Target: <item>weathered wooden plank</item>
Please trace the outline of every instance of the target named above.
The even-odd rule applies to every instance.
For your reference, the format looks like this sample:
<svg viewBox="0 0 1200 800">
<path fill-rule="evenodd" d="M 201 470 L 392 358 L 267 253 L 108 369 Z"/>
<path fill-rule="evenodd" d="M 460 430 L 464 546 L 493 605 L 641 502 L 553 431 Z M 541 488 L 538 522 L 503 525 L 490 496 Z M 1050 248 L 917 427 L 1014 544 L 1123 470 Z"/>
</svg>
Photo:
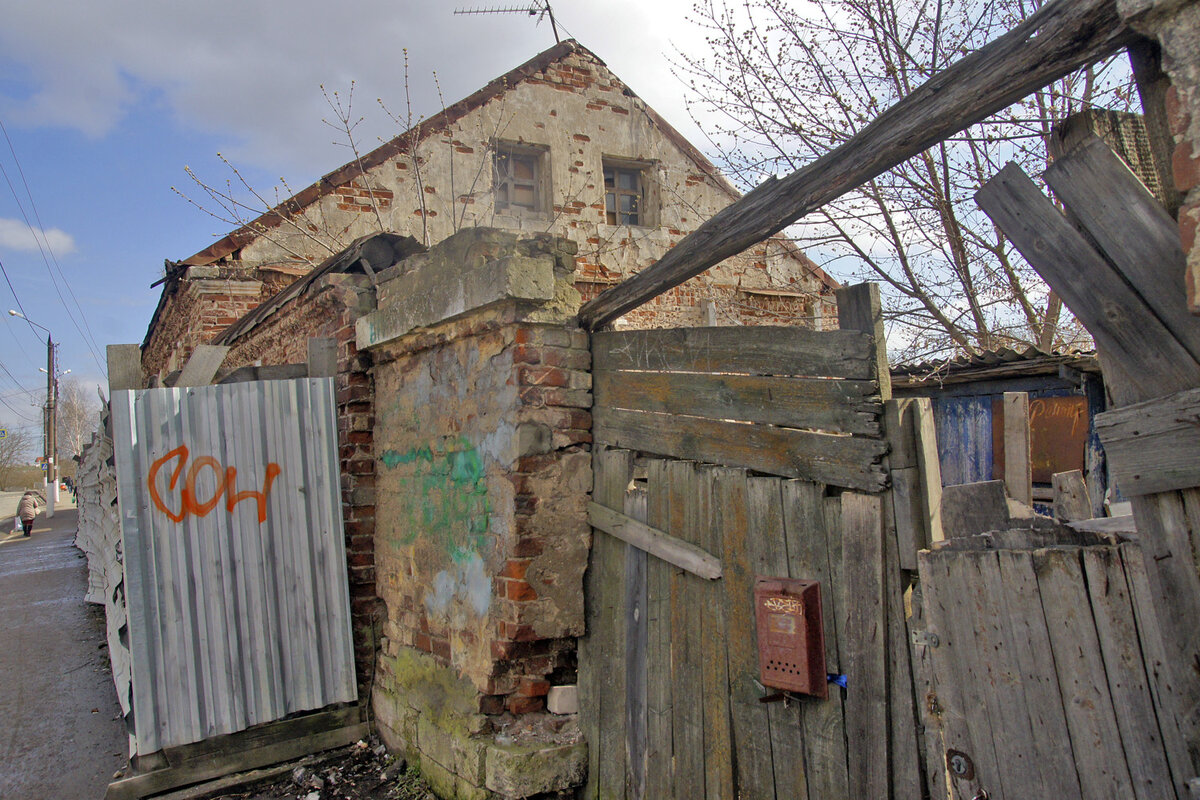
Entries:
<svg viewBox="0 0 1200 800">
<path fill-rule="evenodd" d="M 875 388 L 874 381 L 863 381 L 686 373 L 595 371 L 593 375 L 593 387 L 596 405 L 607 407 L 817 429 L 838 433 L 879 435 L 882 406 L 871 394 Z"/>
<path fill-rule="evenodd" d="M 976 596 L 980 590 L 971 560 L 979 555 L 962 553 L 951 556 L 939 552 L 945 571 L 944 582 L 937 588 L 949 593 L 953 605 L 948 608 L 948 615 L 939 621 L 939 631 L 949 628 L 952 633 L 953 650 L 948 652 L 955 662 L 961 696 L 966 705 L 958 712 L 964 715 L 964 722 L 974 749 L 965 751 L 974 763 L 976 783 L 989 794 L 1007 797 L 1002 779 L 1006 767 L 1001 762 L 996 747 L 997 727 L 1002 727 L 1001 720 L 992 718 L 996 708 L 996 699 L 988 700 L 989 691 L 988 658 L 990 654 L 989 642 L 982 640 L 979 630 L 982 603 Z"/>
<path fill-rule="evenodd" d="M 695 575 L 710 581 L 720 578 L 722 573 L 721 562 L 716 558 L 699 547 L 681 539 L 676 538 L 625 515 L 593 502 L 588 505 L 589 522 L 592 526 Z"/>
<path fill-rule="evenodd" d="M 337 339 L 330 337 L 313 337 L 308 340 L 307 347 L 307 372 L 309 378 L 328 377 L 334 377 L 337 373 Z"/>
<path fill-rule="evenodd" d="M 872 366 L 872 378 L 877 381 L 879 397 L 889 401 L 892 396 L 890 370 L 887 358 L 886 343 L 879 286 L 873 283 L 861 283 L 856 285 L 839 288 L 837 292 L 839 327 L 843 330 L 854 330 L 868 334 L 873 344 L 873 351 L 870 359 Z"/>
<path fill-rule="evenodd" d="M 726 614 L 728 666 L 731 694 L 730 713 L 732 722 L 735 763 L 736 791 L 739 796 L 775 798 L 770 757 L 770 742 L 767 733 L 767 710 L 757 701 L 761 694 L 755 683 L 759 674 L 753 604 L 753 587 L 756 568 L 748 552 L 752 540 L 749 491 L 745 471 L 719 467 L 715 472 L 717 478 L 716 497 L 717 518 L 723 537 L 723 584 Z"/>
<path fill-rule="evenodd" d="M 237 772 L 264 766 L 347 745 L 369 735 L 370 727 L 367 723 L 360 723 L 348 727 L 314 733 L 304 738 L 289 740 L 224 754 L 220 756 L 132 776 L 110 783 L 105 794 L 105 800 L 132 800 L 162 793 L 171 789 L 208 780 Z"/>
<path fill-rule="evenodd" d="M 124 390 L 140 389 L 144 387 L 141 359 L 141 350 L 138 344 L 111 344 L 106 346 L 106 353 L 109 391 Z"/>
<path fill-rule="evenodd" d="M 1094 336 L 1098 347 L 1117 361 L 1137 368 L 1126 370 L 1126 379 L 1147 398 L 1200 385 L 1200 366 L 1159 319 L 1148 313 L 1144 301 L 1016 165 L 1010 163 L 977 192 L 976 201 Z"/>
<path fill-rule="evenodd" d="M 654 264 L 582 306 L 579 317 L 585 328 L 593 330 L 727 258 L 781 230 L 807 214 L 887 170 L 1085 64 L 1091 63 L 1123 47 L 1133 37 L 1119 20 L 1114 4 L 1108 0 L 1059 1 L 1047 4 L 1009 32 L 951 65 L 892 106 L 840 147 L 781 180 L 769 180 L 705 222 Z"/>
<path fill-rule="evenodd" d="M 174 385 L 181 388 L 203 386 L 210 384 L 224 360 L 230 348 L 226 346 L 212 345 L 198 345 L 183 368 Z"/>
<path fill-rule="evenodd" d="M 914 433 L 920 479 L 918 485 L 923 495 L 923 504 L 925 515 L 925 526 L 928 543 L 938 542 L 945 538 L 942 516 L 942 479 L 937 446 L 936 424 L 934 419 L 931 400 L 927 398 L 915 398 L 912 407 L 914 418 Z"/>
<path fill-rule="evenodd" d="M 974 761 L 982 745 L 977 746 L 968 723 L 977 702 L 975 698 L 965 696 L 970 690 L 966 680 L 962 653 L 973 646 L 973 635 L 961 639 L 956 629 L 959 599 L 951 580 L 950 561 L 942 554 L 923 551 L 917 555 L 927 634 L 936 637 L 937 644 L 927 643 L 921 645 L 930 664 L 933 692 L 926 700 L 928 714 L 938 726 L 938 742 L 944 749 L 929 755 L 928 771 L 939 771 L 953 792 L 950 796 L 956 798 L 972 798 L 981 787 L 978 781 L 978 769 L 971 779 L 951 772 L 948 767 L 948 755 L 953 751 L 966 754 Z M 983 742 L 990 749 L 990 739 Z"/>
<path fill-rule="evenodd" d="M 585 712 L 585 735 L 589 737 L 589 776 L 584 797 L 625 798 L 625 677 L 625 543 L 609 536 L 593 536 L 590 566 L 585 576 L 589 631 L 580 644 L 581 689 Z M 632 471 L 632 452 L 601 447 L 594 455 L 594 496 L 599 502 L 618 508 L 624 508 L 624 494 Z"/>
<path fill-rule="evenodd" d="M 904 606 L 904 596 L 910 585 L 908 573 L 901 571 L 899 560 L 899 542 L 894 520 L 894 491 L 883 495 L 884 578 L 883 583 L 884 608 L 887 622 L 885 663 L 888 677 L 888 717 L 890 728 L 888 737 L 891 797 L 918 797 L 922 794 L 917 737 L 917 714 L 914 704 L 914 684 L 909 652 L 910 637 Z"/>
<path fill-rule="evenodd" d="M 646 799 L 674 797 L 673 754 L 672 750 L 673 704 L 670 663 L 671 653 L 671 577 L 674 567 L 667 562 L 650 558 L 647 565 L 647 738 Z M 647 463 L 648 506 L 647 522 L 658 529 L 670 529 L 672 504 L 667 472 L 668 461 L 652 460 Z"/>
<path fill-rule="evenodd" d="M 1145 558 L 1146 574 L 1151 592 L 1150 606 L 1156 609 L 1174 690 L 1175 710 L 1192 762 L 1192 770 L 1200 770 L 1200 677 L 1194 665 L 1200 664 L 1200 626 L 1195 625 L 1200 616 L 1200 576 L 1197 571 L 1194 553 L 1196 532 L 1200 530 L 1200 520 L 1188 513 L 1187 506 L 1200 507 L 1200 488 L 1132 497 L 1132 505 Z"/>
<path fill-rule="evenodd" d="M 818 580 L 821 585 L 822 618 L 825 626 L 825 656 L 827 673 L 842 674 L 837 632 L 840 610 L 830 568 L 828 539 L 831 531 L 826 527 L 824 486 L 806 481 L 788 480 L 782 484 L 784 531 L 790 578 Z M 831 684 L 828 698 L 806 701 L 801 708 L 804 760 L 806 766 L 808 795 L 813 798 L 849 798 L 848 771 L 842 689 Z M 833 532 L 840 535 L 840 527 Z"/>
<path fill-rule="evenodd" d="M 673 705 L 672 732 L 675 778 L 674 795 L 677 800 L 692 800 L 703 791 L 702 779 L 705 773 L 703 704 L 693 699 L 702 697 L 701 655 L 702 639 L 700 579 L 684 571 L 675 571 L 671 574 L 671 662 L 672 696 L 684 700 Z M 695 464 L 673 461 L 668 464 L 668 477 L 671 500 L 670 535 L 692 545 L 697 540 L 700 514 L 709 510 L 700 508 Z"/>
<path fill-rule="evenodd" d="M 942 707 L 937 698 L 934 682 L 931 648 L 928 643 L 928 626 L 922 582 L 919 578 L 914 578 L 911 591 L 906 598 L 906 604 L 912 614 L 909 619 L 910 639 L 910 652 L 918 710 L 918 718 L 923 730 L 921 760 L 922 775 L 928 796 L 934 798 L 949 798 L 944 757 L 946 746 L 943 741 L 942 726 Z"/>
<path fill-rule="evenodd" d="M 1178 225 L 1161 204 L 1103 141 L 1093 138 L 1086 143 L 1055 159 L 1045 173 L 1046 181 L 1074 219 L 1078 221 L 1101 250 L 1137 292 L 1154 315 L 1191 355 L 1195 361 L 1200 362 L 1200 323 L 1189 312 L 1183 287 L 1186 268 Z"/>
<path fill-rule="evenodd" d="M 1087 595 L 1090 600 L 1107 681 L 1120 734 L 1120 745 L 1133 783 L 1134 797 L 1147 800 L 1174 795 L 1174 787 L 1152 698 L 1122 561 L 1116 547 L 1081 549 L 1084 572 L 1087 577 Z"/>
<path fill-rule="evenodd" d="M 871 380 L 871 346 L 869 337 L 850 331 L 816 331 L 794 327 L 747 326 L 742 327 L 692 328 L 598 332 L 592 336 L 593 369 L 597 371 L 625 370 L 708 373 L 716 372 L 758 375 L 782 375 Z"/>
<path fill-rule="evenodd" d="M 1003 392 L 1003 422 L 1005 453 L 1004 482 L 1009 496 L 1028 506 L 1033 506 L 1030 449 L 1029 400 L 1026 392 Z"/>
<path fill-rule="evenodd" d="M 1112 474 L 1125 495 L 1131 496 L 1200 486 L 1200 389 L 1192 389 L 1104 412 L 1095 417 L 1096 430 L 1105 448 Z"/>
<path fill-rule="evenodd" d="M 998 784 L 1006 797 L 1034 797 L 1045 792 L 1045 779 L 1041 773 L 1044 762 L 1034 747 L 1034 738 L 1027 701 L 1022 688 L 1023 677 L 1018 652 L 1024 643 L 1018 641 L 1007 607 L 1008 591 L 1001 572 L 998 556 L 994 553 L 976 553 L 961 557 L 967 569 L 967 585 L 976 604 L 971 610 L 977 635 L 976 651 L 982 658 L 981 668 L 986 679 L 980 688 L 992 730 L 993 744 L 1001 773 Z"/>
<path fill-rule="evenodd" d="M 627 797 L 631 800 L 645 800 L 647 737 L 647 555 L 646 551 L 635 546 L 626 547 L 625 578 L 626 701 L 625 706 L 626 730 L 626 781 Z M 647 497 L 644 489 L 625 493 L 624 506 L 627 518 L 636 522 L 645 520 L 647 515 Z"/>
<path fill-rule="evenodd" d="M 843 577 L 848 588 L 845 611 L 846 645 L 843 658 L 846 674 L 853 677 L 853 689 L 846 694 L 847 751 L 854 754 L 850 766 L 850 797 L 887 797 L 889 769 L 887 699 L 888 690 L 885 660 L 887 644 L 884 598 L 884 568 L 882 509 L 880 497 L 844 491 L 842 498 Z"/>
<path fill-rule="evenodd" d="M 941 516 L 944 534 L 948 538 L 960 538 L 1005 529 L 1009 524 L 1009 515 L 1005 492 L 1004 482 L 997 480 L 943 487 Z"/>
<path fill-rule="evenodd" d="M 892 482 L 893 512 L 900 568 L 916 571 L 916 552 L 929 544 L 925 523 L 928 518 L 923 506 L 925 497 L 920 485 L 921 475 L 918 465 L 914 401 L 910 398 L 893 398 L 885 404 L 885 426 L 890 448 L 887 459 Z"/>
<path fill-rule="evenodd" d="M 1145 667 L 1164 750 L 1167 756 L 1176 793 L 1180 797 L 1188 797 L 1187 781 L 1195 772 L 1177 713 L 1180 704 L 1174 680 L 1175 671 L 1168 662 L 1158 612 L 1154 607 L 1153 594 L 1148 581 L 1142 546 L 1136 543 L 1124 543 L 1117 546 L 1120 554 L 1141 649 L 1141 658 Z"/>
<path fill-rule="evenodd" d="M 888 445 L 881 439 L 841 436 L 769 426 L 737 423 L 597 407 L 593 411 L 593 435 L 597 442 L 680 459 L 742 467 L 771 474 L 816 480 L 834 485 L 873 491 L 882 490 L 887 477 L 878 464 Z"/>
<path fill-rule="evenodd" d="M 1119 752 L 1120 735 L 1100 653 L 1095 623 L 1086 594 L 1079 549 L 1046 549 L 1033 552 L 1033 559 L 1053 654 L 1069 732 L 1083 795 L 1088 798 L 1128 798 L 1134 796 L 1128 767 Z"/>
<path fill-rule="evenodd" d="M 775 702 L 764 705 L 759 703 L 759 713 L 746 714 L 746 718 L 753 721 L 752 727 L 744 728 L 753 737 L 763 736 L 761 745 L 755 745 L 755 759 L 751 764 L 765 767 L 765 772 L 755 771 L 751 776 L 757 781 L 752 784 L 739 784 L 746 796 L 769 796 L 773 785 L 775 797 L 803 800 L 808 797 L 805 755 L 800 707 Z M 767 477 L 748 478 L 748 501 L 749 528 L 746 555 L 754 577 L 787 577 L 789 568 L 785 531 L 785 522 L 781 479 Z M 762 664 L 755 658 L 760 673 Z"/>
<path fill-rule="evenodd" d="M 1010 628 L 1019 680 L 1015 688 L 1024 698 L 1031 729 L 1031 746 L 1037 757 L 1042 789 L 1033 794 L 1040 796 L 1079 800 L 1083 799 L 1072 749 L 1074 744 L 1068 734 L 1063 698 L 1056 675 L 1049 633 L 1036 577 L 1032 554 L 1027 551 L 1004 550 L 995 554 L 1004 595 L 1006 618 Z"/>
<path fill-rule="evenodd" d="M 726 648 L 727 631 L 724 587 L 719 583 L 702 584 L 700 606 L 702 610 L 701 671 L 704 723 L 705 800 L 724 800 L 735 796 L 729 673 Z M 701 526 L 698 544 L 708 552 L 723 552 L 723 532 L 720 520 L 718 478 L 714 468 L 704 466 L 699 473 L 699 494 L 709 511 Z"/>
<path fill-rule="evenodd" d="M 1065 522 L 1091 519 L 1092 515 L 1091 502 L 1083 475 L 1079 469 L 1052 474 L 1052 485 L 1054 493 L 1054 513 L 1055 519 Z"/>
</svg>

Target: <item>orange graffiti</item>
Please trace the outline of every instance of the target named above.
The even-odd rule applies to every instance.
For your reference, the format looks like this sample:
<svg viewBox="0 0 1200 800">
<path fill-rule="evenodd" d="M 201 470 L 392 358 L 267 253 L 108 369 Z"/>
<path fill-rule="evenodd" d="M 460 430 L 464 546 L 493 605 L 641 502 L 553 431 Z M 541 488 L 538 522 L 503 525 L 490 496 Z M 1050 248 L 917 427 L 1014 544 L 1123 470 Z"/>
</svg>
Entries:
<svg viewBox="0 0 1200 800">
<path fill-rule="evenodd" d="M 186 445 L 180 445 L 152 463 L 147 480 L 147 484 L 153 504 L 174 522 L 182 522 L 189 513 L 199 517 L 205 517 L 217 506 L 222 495 L 226 496 L 226 511 L 232 513 L 238 503 L 248 499 L 256 501 L 258 521 L 262 523 L 266 518 L 266 500 L 275 480 L 281 473 L 281 467 L 275 462 L 268 462 L 262 490 L 236 490 L 237 469 L 233 467 L 224 468 L 214 457 L 206 456 L 196 459 L 189 468 L 183 485 L 179 492 L 180 509 L 177 513 L 167 506 L 159 490 L 157 478 L 161 469 L 172 459 L 179 459 L 170 475 L 168 490 L 175 490 L 189 456 L 189 450 Z M 202 502 L 198 499 L 196 485 L 199 476 L 204 468 L 211 469 L 217 480 L 217 485 L 211 497 Z"/>
</svg>

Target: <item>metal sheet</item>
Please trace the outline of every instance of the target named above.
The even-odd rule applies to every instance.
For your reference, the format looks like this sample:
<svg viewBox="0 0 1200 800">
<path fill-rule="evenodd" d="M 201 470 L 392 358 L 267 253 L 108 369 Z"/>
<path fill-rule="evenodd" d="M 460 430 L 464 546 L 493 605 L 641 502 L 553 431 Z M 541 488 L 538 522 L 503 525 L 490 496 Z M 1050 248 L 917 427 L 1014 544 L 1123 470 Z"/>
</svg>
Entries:
<svg viewBox="0 0 1200 800">
<path fill-rule="evenodd" d="M 355 700 L 356 693 L 336 442 L 336 420 L 332 378 L 238 383 L 212 386 L 113 392 L 112 403 L 128 606 L 136 751 L 146 753 L 236 731 L 297 712 Z"/>
</svg>

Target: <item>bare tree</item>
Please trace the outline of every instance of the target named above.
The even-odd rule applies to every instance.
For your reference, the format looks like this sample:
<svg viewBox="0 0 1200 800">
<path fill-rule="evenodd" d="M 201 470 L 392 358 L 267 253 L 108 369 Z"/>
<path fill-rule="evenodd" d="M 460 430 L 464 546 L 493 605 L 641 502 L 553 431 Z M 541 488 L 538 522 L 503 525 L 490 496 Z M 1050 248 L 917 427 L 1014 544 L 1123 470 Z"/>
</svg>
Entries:
<svg viewBox="0 0 1200 800">
<path fill-rule="evenodd" d="M 30 457 L 33 452 L 36 437 L 23 430 L 9 428 L 8 435 L 0 439 L 0 487 L 15 487 L 23 484 L 28 468 Z"/>
<path fill-rule="evenodd" d="M 100 417 L 100 403 L 94 391 L 89 392 L 82 383 L 74 379 L 62 379 L 59 384 L 56 408 L 56 416 L 57 448 L 59 452 L 59 461 L 64 462 L 82 453 L 83 446 L 98 426 Z"/>
<path fill-rule="evenodd" d="M 1062 304 L 973 203 L 973 193 L 1009 160 L 1038 176 L 1047 164 L 1046 140 L 1054 124 L 1070 113 L 1098 104 L 1125 109 L 1131 97 L 1127 66 L 1107 66 L 1080 71 L 912 159 L 820 210 L 792 230 L 798 244 L 833 271 L 883 283 L 893 360 L 913 360 L 1015 345 L 1057 346 L 1087 344 L 1087 333 L 1063 311 Z M 705 28 L 711 51 L 702 57 L 680 54 L 676 72 L 693 88 L 692 114 L 711 139 L 728 174 L 747 188 L 776 173 L 791 172 L 845 142 L 876 116 L 953 61 L 1016 25 L 1040 6 L 1043 0 L 752 0 L 731 6 L 722 0 L 701 0 L 694 8 L 693 21 Z"/>
</svg>

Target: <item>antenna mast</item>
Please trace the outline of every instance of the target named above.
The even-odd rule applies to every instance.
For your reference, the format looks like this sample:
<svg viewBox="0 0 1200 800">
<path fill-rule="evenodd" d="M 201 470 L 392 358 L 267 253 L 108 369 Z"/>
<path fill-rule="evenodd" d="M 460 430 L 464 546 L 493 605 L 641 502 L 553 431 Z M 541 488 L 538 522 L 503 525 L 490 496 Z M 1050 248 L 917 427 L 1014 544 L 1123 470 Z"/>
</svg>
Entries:
<svg viewBox="0 0 1200 800">
<path fill-rule="evenodd" d="M 520 13 L 538 17 L 538 24 L 544 18 L 549 17 L 556 43 L 560 43 L 559 35 L 550 0 L 533 0 L 528 7 L 521 7 L 513 6 L 476 9 L 455 9 L 453 15 L 471 15 Z"/>
</svg>

